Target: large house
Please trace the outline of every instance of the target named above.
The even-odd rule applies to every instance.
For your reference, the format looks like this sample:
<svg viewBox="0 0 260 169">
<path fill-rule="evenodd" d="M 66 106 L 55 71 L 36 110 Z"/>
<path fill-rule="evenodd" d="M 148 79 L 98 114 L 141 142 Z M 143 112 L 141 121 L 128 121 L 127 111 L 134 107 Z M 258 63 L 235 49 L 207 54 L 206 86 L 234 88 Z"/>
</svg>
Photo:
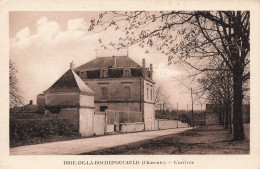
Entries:
<svg viewBox="0 0 260 169">
<path fill-rule="evenodd" d="M 145 130 L 154 130 L 155 128 L 154 90 L 153 71 L 153 67 L 151 63 L 148 69 L 145 63 L 145 59 L 142 60 L 142 66 L 141 66 L 127 56 L 115 56 L 111 57 L 98 57 L 95 59 L 80 66 L 75 68 L 73 63 L 71 63 L 71 70 L 77 74 L 80 78 L 94 93 L 94 112 L 97 113 L 103 112 L 106 110 L 129 111 L 130 112 L 142 112 L 142 117 L 141 121 L 144 122 Z M 37 100 L 38 104 L 45 105 L 46 107 L 46 94 L 51 90 L 47 90 L 42 94 L 38 95 Z"/>
</svg>

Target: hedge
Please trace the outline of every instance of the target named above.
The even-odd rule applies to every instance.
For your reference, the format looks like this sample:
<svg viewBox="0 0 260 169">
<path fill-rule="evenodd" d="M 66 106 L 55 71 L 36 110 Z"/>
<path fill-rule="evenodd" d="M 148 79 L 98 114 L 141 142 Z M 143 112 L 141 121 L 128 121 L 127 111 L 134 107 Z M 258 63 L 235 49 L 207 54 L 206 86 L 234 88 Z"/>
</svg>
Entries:
<svg viewBox="0 0 260 169">
<path fill-rule="evenodd" d="M 53 118 L 58 118 L 58 115 L 57 114 L 53 114 L 49 113 L 48 114 L 32 113 L 10 113 L 10 118 L 13 119 L 38 119 Z"/>
<path fill-rule="evenodd" d="M 78 136 L 79 127 L 78 126 L 78 122 L 77 120 L 67 119 L 12 119 L 11 117 L 10 122 L 10 142 L 11 144 L 17 142 L 29 142 L 34 139 L 37 138 L 47 139 L 52 137 L 53 136 Z"/>
</svg>

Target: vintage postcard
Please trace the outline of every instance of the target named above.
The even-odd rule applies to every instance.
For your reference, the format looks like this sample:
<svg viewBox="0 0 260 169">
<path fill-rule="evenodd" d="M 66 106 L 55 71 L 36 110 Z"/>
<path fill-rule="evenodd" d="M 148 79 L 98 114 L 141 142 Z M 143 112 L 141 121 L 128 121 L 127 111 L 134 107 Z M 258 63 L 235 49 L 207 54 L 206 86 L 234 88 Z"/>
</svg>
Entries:
<svg viewBox="0 0 260 169">
<path fill-rule="evenodd" d="M 249 168 L 256 169 L 260 167 L 259 126 L 259 70 L 258 48 L 259 44 L 259 1 L 234 1 L 222 2 L 198 1 L 70 1 L 20 1 L 11 0 L 1 2 L 1 68 L 2 72 L 1 83 L 1 149 L 0 168 L 152 168 Z"/>
</svg>

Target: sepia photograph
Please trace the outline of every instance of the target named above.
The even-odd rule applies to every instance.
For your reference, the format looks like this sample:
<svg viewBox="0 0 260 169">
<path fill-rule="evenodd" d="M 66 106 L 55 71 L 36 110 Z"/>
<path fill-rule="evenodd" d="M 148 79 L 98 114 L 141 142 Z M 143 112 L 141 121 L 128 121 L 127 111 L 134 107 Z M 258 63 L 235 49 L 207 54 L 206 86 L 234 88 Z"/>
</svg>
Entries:
<svg viewBox="0 0 260 169">
<path fill-rule="evenodd" d="M 245 2 L 201 3 L 202 1 L 138 1 L 85 1 L 77 0 L 77 4 L 69 0 L 63 2 L 59 1 L 33 2 L 29 0 L 22 2 L 12 0 L 0 3 L 1 41 L 1 79 L 0 87 L 1 95 L 0 102 L 3 112 L 0 119 L 0 168 L 102 168 L 221 168 L 238 169 L 246 167 L 256 169 L 260 166 L 259 156 L 260 144 L 258 104 L 260 104 L 259 89 L 259 62 L 257 58 L 259 42 L 259 2 L 253 1 Z"/>
<path fill-rule="evenodd" d="M 122 11 L 80 12 L 50 12 L 9 12 L 10 58 L 10 155 L 54 154 L 65 155 L 84 155 L 89 154 L 100 155 L 123 154 L 131 155 L 156 154 L 249 154 L 250 150 L 250 85 L 250 11 Z"/>
</svg>

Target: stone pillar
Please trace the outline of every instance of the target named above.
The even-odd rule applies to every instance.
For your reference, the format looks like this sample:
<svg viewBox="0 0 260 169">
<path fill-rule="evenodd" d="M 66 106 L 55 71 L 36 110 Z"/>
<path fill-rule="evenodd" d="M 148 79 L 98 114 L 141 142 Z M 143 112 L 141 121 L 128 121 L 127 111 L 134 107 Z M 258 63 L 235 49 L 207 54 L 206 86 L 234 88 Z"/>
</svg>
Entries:
<svg viewBox="0 0 260 169">
<path fill-rule="evenodd" d="M 94 109 L 92 108 L 80 108 L 79 111 L 79 132 L 81 135 L 82 136 L 90 136 L 94 134 Z"/>
<path fill-rule="evenodd" d="M 94 135 L 94 100 L 94 96 L 92 95 L 82 94 L 81 93 L 80 98 L 79 119 L 79 133 L 83 136 L 89 136 Z"/>
</svg>

